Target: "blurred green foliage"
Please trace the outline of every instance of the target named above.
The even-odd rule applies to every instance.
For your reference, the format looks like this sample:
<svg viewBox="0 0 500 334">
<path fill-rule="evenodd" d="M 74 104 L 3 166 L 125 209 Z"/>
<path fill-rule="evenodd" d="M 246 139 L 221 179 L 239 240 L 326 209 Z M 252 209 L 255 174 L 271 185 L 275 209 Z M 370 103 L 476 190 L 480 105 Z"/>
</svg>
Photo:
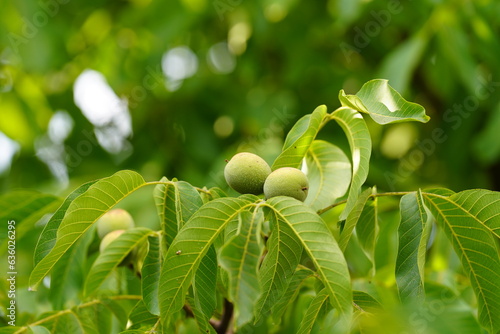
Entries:
<svg viewBox="0 0 500 334">
<path fill-rule="evenodd" d="M 83 182 L 110 175 L 118 169 L 135 169 L 149 180 L 176 177 L 198 185 L 224 185 L 221 177 L 225 159 L 242 150 L 256 151 L 271 163 L 278 153 L 286 133 L 296 120 L 320 104 L 326 104 L 332 110 L 338 107 L 337 96 L 340 89 L 355 94 L 364 82 L 374 78 L 384 78 L 407 99 L 422 104 L 432 118 L 428 124 L 397 124 L 384 127 L 369 122 L 374 148 L 368 184 L 375 184 L 382 190 L 412 190 L 422 187 L 440 185 L 456 190 L 479 187 L 500 190 L 500 137 L 496 130 L 500 125 L 500 67 L 498 63 L 500 44 L 498 36 L 500 3 L 492 0 L 362 1 L 333 0 L 322 2 L 286 0 L 195 0 L 167 1 L 138 0 L 120 1 L 23 0 L 1 2 L 0 67 L 0 131 L 20 145 L 10 167 L 0 176 L 0 192 L 27 187 L 64 195 Z M 128 138 L 132 149 L 118 154 L 107 153 L 95 140 L 94 127 L 74 103 L 74 82 L 86 68 L 101 72 L 118 97 L 128 100 L 134 134 Z M 59 109 L 68 112 L 75 126 L 63 145 L 70 183 L 58 182 L 46 164 L 38 158 L 51 118 Z M 174 91 L 167 89 L 161 67 L 162 59 L 167 51 L 180 46 L 188 47 L 197 58 L 197 70 Z M 230 52 L 219 60 L 219 74 L 208 61 L 211 48 L 221 42 L 228 43 Z M 331 127 L 326 136 L 346 145 L 339 128 Z"/>
</svg>

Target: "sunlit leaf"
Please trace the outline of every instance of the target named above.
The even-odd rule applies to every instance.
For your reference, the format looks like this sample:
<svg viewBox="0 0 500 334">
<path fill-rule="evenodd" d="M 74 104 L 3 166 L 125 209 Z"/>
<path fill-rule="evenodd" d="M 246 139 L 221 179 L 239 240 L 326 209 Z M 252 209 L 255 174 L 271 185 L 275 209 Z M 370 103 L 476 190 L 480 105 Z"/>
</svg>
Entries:
<svg viewBox="0 0 500 334">
<path fill-rule="evenodd" d="M 217 296 L 216 292 L 217 276 L 217 256 L 213 244 L 202 259 L 198 269 L 196 272 L 193 283 L 194 299 L 197 310 L 198 309 L 204 314 L 207 319 L 210 319 L 217 305 Z"/>
<path fill-rule="evenodd" d="M 339 92 L 339 99 L 343 106 L 354 109 L 367 114 L 376 122 L 380 124 L 384 124 L 408 121 L 417 121 L 425 123 L 429 121 L 430 117 L 425 114 L 425 110 L 421 105 L 407 101 L 395 90 L 389 85 L 387 80 L 380 79 L 376 79 L 365 83 L 359 92 L 355 95 L 346 95 L 343 89 Z"/>
<path fill-rule="evenodd" d="M 330 115 L 331 119 L 335 120 L 341 127 L 345 133 L 349 142 L 351 152 L 352 172 L 352 179 L 347 202 L 344 210 L 341 214 L 340 219 L 345 220 L 350 212 L 353 208 L 361 191 L 361 188 L 367 177 L 369 168 L 369 162 L 371 154 L 371 137 L 365 122 L 361 115 L 354 110 L 346 108 L 342 108 L 337 110 Z"/>
<path fill-rule="evenodd" d="M 100 180 L 90 186 L 86 192 L 76 198 L 69 206 L 57 232 L 57 239 L 56 243 L 49 253 L 36 265 L 31 274 L 29 286 L 31 290 L 35 290 L 42 279 L 46 276 L 56 263 L 78 239 L 81 235 L 87 231 L 90 227 L 96 221 L 113 206 L 136 190 L 146 185 L 141 175 L 131 171 L 120 171 L 111 176 Z"/>
<path fill-rule="evenodd" d="M 291 167 L 298 168 L 306 154 L 311 144 L 319 131 L 327 111 L 326 105 L 321 105 L 314 110 L 312 114 L 308 114 L 295 123 L 293 127 L 289 132 L 286 138 L 281 154 L 277 157 L 272 166 L 272 171 L 282 167 Z"/>
<path fill-rule="evenodd" d="M 345 195 L 349 187 L 351 180 L 351 164 L 349 159 L 343 151 L 338 147 L 328 142 L 321 140 L 314 140 L 306 156 L 307 174 L 309 182 L 309 191 L 305 203 L 311 205 L 313 209 L 318 210 L 322 209 L 333 203 L 336 199 Z"/>
<path fill-rule="evenodd" d="M 98 181 L 91 181 L 86 183 L 85 183 L 79 187 L 70 194 L 66 198 L 63 203 L 57 210 L 50 219 L 45 226 L 40 236 L 35 249 L 34 262 L 35 266 L 39 263 L 41 259 L 47 255 L 56 243 L 57 235 L 57 231 L 72 201 L 79 196 L 88 190 L 91 185 Z"/>
</svg>

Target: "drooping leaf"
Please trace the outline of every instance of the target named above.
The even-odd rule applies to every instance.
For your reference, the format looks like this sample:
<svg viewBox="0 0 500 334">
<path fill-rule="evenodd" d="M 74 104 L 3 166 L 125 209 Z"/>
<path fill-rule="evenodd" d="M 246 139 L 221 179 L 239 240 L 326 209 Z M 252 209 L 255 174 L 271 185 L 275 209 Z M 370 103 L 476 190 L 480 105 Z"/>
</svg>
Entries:
<svg viewBox="0 0 500 334">
<path fill-rule="evenodd" d="M 343 106 L 354 109 L 367 114 L 376 122 L 380 124 L 384 124 L 408 121 L 418 121 L 424 123 L 428 122 L 430 118 L 425 114 L 425 110 L 421 105 L 407 101 L 395 90 L 389 85 L 387 80 L 380 79 L 376 79 L 365 83 L 359 92 L 355 95 L 346 95 L 343 90 L 340 91 L 339 98 Z"/>
<path fill-rule="evenodd" d="M 193 283 L 194 299 L 196 307 L 199 310 L 204 314 L 207 319 L 210 319 L 217 305 L 217 296 L 216 292 L 217 278 L 217 255 L 214 246 L 212 245 L 200 262 L 199 268 L 196 272 Z"/>
<path fill-rule="evenodd" d="M 111 332 L 113 319 L 111 311 L 102 304 L 100 303 L 95 303 L 95 304 L 88 306 L 75 309 L 75 315 L 80 323 L 84 332 L 85 333 L 106 334 Z"/>
<path fill-rule="evenodd" d="M 293 275 L 292 279 L 290 281 L 285 293 L 282 296 L 276 303 L 274 303 L 271 309 L 271 314 L 275 322 L 278 323 L 284 313 L 289 305 L 292 305 L 299 292 L 300 287 L 307 277 L 311 277 L 314 273 L 313 271 L 305 267 L 300 267 L 300 265 Z"/>
<path fill-rule="evenodd" d="M 268 217 L 271 221 L 271 232 L 267 241 L 267 253 L 259 270 L 259 279 L 262 293 L 255 307 L 255 323 L 259 322 L 262 317 L 266 317 L 271 308 L 284 294 L 300 261 L 303 250 L 301 243 L 290 226 L 288 222 L 284 221 L 281 216 L 272 211 Z"/>
<path fill-rule="evenodd" d="M 137 227 L 127 230 L 121 234 L 106 247 L 99 255 L 90 269 L 85 283 L 84 294 L 86 296 L 96 291 L 104 281 L 111 273 L 113 269 L 117 267 L 133 249 L 146 240 L 148 236 L 154 232 L 148 228 L 140 227 Z"/>
<path fill-rule="evenodd" d="M 345 195 L 349 187 L 351 180 L 351 164 L 349 159 L 343 151 L 338 147 L 328 142 L 321 140 L 314 140 L 306 156 L 307 174 L 309 182 L 309 191 L 305 203 L 311 205 L 314 210 L 320 210 L 332 204 L 336 199 Z"/>
<path fill-rule="evenodd" d="M 148 325 L 149 328 L 156 323 L 159 319 L 159 317 L 151 314 L 148 310 L 143 300 L 139 300 L 131 311 L 129 317 L 131 324 L 130 328 L 136 329 L 141 327 L 141 325 Z"/>
<path fill-rule="evenodd" d="M 69 206 L 57 232 L 57 240 L 54 246 L 50 251 L 34 268 L 30 276 L 29 285 L 31 290 L 35 290 L 42 279 L 46 276 L 56 263 L 78 239 L 79 237 L 89 229 L 91 225 L 118 202 L 146 184 L 142 176 L 132 171 L 120 171 L 109 177 L 105 178 L 98 181 L 89 187 L 88 190 L 76 198 Z"/>
<path fill-rule="evenodd" d="M 301 202 L 289 197 L 279 196 L 267 200 L 267 204 L 274 210 L 279 220 L 290 227 L 297 239 L 301 242 L 304 249 L 314 265 L 319 276 L 330 298 L 330 302 L 334 308 L 336 308 L 340 314 L 341 326 L 348 328 L 352 314 L 352 297 L 350 276 L 344 256 L 337 243 L 324 221 L 310 207 L 305 205 Z"/>
<path fill-rule="evenodd" d="M 203 201 L 197 190 L 193 186 L 186 182 L 182 181 L 169 181 L 164 176 L 159 182 L 164 182 L 155 186 L 154 197 L 164 236 L 165 249 L 168 249 L 179 230 L 184 224 L 199 207 L 203 205 Z"/>
<path fill-rule="evenodd" d="M 66 198 L 63 203 L 57 210 L 50 219 L 45 226 L 40 236 L 35 249 L 34 260 L 34 264 L 37 265 L 43 257 L 47 255 L 56 243 L 57 235 L 57 231 L 72 201 L 79 196 L 88 190 L 89 187 L 94 184 L 97 180 L 85 183 L 79 187 L 70 194 Z"/>
<path fill-rule="evenodd" d="M 253 204 L 252 203 L 241 199 L 233 198 L 220 198 L 207 203 L 200 208 L 183 227 L 177 235 L 167 253 L 162 270 L 160 278 L 159 298 L 162 323 L 169 323 L 170 317 L 182 308 L 184 304 L 186 294 L 196 271 L 201 261 L 213 243 L 224 229 L 227 223 L 236 217 L 239 212 L 244 210 Z"/>
<path fill-rule="evenodd" d="M 257 209 L 252 212 L 244 211 L 239 214 L 239 221 L 238 230 L 235 236 L 226 242 L 220 253 L 220 263 L 224 269 L 228 270 L 230 284 L 229 295 L 234 307 L 234 319 L 236 328 L 240 328 L 251 321 L 254 316 L 254 306 L 261 294 L 258 276 L 258 268 L 263 246 L 259 236 L 260 224 L 264 221 L 264 216 L 261 209 Z"/>
<path fill-rule="evenodd" d="M 159 307 L 158 296 L 159 280 L 161 268 L 160 243 L 158 234 L 148 236 L 148 251 L 141 270 L 141 275 L 142 279 L 141 284 L 143 300 L 145 305 L 149 312 L 155 315 L 159 315 Z"/>
<path fill-rule="evenodd" d="M 498 215 L 498 210 L 493 210 L 487 196 L 483 196 L 473 191 L 467 191 L 449 196 L 445 196 L 428 192 L 423 193 L 425 202 L 450 241 L 462 264 L 468 276 L 477 299 L 479 314 L 480 324 L 492 333 L 500 331 L 500 289 L 500 260 L 495 238 L 487 226 L 491 220 Z M 472 196 L 477 196 L 474 201 Z"/>
<path fill-rule="evenodd" d="M 206 316 L 203 312 L 196 307 L 196 302 L 195 304 L 194 298 L 188 295 L 187 298 L 187 302 L 191 309 L 196 322 L 200 333 L 206 333 L 215 334 L 217 333 L 214 328 L 209 322 L 210 318 Z"/>
<path fill-rule="evenodd" d="M 320 311 L 323 306 L 327 301 L 329 297 L 329 293 L 326 289 L 322 289 L 314 298 L 307 309 L 299 328 L 297 334 L 310 334 L 314 324 L 318 319 L 320 315 Z"/>
<path fill-rule="evenodd" d="M 276 159 L 272 167 L 272 171 L 282 167 L 291 167 L 298 168 L 321 127 L 322 123 L 327 112 L 327 109 L 325 105 L 321 105 L 314 110 L 312 114 L 309 114 L 301 118 L 293 127 L 289 132 L 286 138 L 281 154 Z"/>
<path fill-rule="evenodd" d="M 340 235 L 339 246 L 342 251 L 345 251 L 354 230 L 359 220 L 365 206 L 369 198 L 372 193 L 372 189 L 368 188 L 361 193 L 355 204 L 353 210 L 349 214 L 347 218 L 343 229 Z"/>
<path fill-rule="evenodd" d="M 365 253 L 372 263 L 373 272 L 375 269 L 375 246 L 379 231 L 378 218 L 378 201 L 377 196 L 373 198 L 368 200 L 362 211 L 358 221 L 356 225 L 356 230 L 358 239 L 361 246 Z M 376 194 L 376 187 L 372 187 L 372 194 Z"/>
<path fill-rule="evenodd" d="M 423 274 L 422 269 L 419 265 L 419 259 L 422 255 L 419 253 L 423 250 L 420 247 L 424 227 L 427 223 L 428 217 L 424 207 L 421 192 L 406 194 L 401 199 L 400 205 L 401 215 L 401 222 L 398 229 L 399 244 L 396 265 L 396 279 L 401 300 L 406 303 L 409 302 L 422 301 L 424 297 Z"/>
<path fill-rule="evenodd" d="M 369 168 L 369 162 L 371 154 L 371 137 L 365 122 L 361 115 L 354 110 L 346 108 L 339 108 L 330 115 L 331 119 L 335 120 L 341 127 L 345 133 L 349 142 L 351 152 L 352 172 L 352 179 L 347 202 L 344 210 L 340 216 L 340 220 L 345 220 L 350 212 L 353 208 L 361 191 L 361 188 L 367 177 Z"/>
</svg>

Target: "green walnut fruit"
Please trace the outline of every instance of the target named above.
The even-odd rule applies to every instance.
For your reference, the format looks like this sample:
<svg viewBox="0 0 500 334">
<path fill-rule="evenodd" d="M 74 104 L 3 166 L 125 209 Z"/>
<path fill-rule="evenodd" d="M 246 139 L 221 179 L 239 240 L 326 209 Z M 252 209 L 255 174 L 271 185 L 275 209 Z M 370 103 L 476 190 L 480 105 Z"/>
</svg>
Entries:
<svg viewBox="0 0 500 334">
<path fill-rule="evenodd" d="M 264 185 L 264 194 L 267 199 L 277 196 L 289 196 L 301 201 L 305 200 L 308 194 L 309 184 L 307 177 L 301 170 L 289 167 L 283 167 L 272 172 L 267 178 Z"/>
<path fill-rule="evenodd" d="M 263 193 L 263 188 L 265 180 L 271 174 L 271 169 L 264 159 L 254 154 L 246 152 L 242 152 L 235 155 L 227 164 L 224 170 L 224 174 L 226 181 L 231 188 L 242 194 L 251 194 L 258 195 Z"/>
<path fill-rule="evenodd" d="M 98 234 L 101 239 L 109 233 L 116 230 L 126 230 L 135 226 L 134 221 L 132 217 L 126 210 L 120 209 L 113 209 L 103 215 L 97 222 L 97 230 Z"/>
</svg>

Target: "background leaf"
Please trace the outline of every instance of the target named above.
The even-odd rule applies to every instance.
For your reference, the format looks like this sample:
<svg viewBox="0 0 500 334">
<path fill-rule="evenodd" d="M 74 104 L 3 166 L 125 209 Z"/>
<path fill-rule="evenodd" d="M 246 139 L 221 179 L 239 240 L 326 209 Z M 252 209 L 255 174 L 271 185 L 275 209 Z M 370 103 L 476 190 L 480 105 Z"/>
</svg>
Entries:
<svg viewBox="0 0 500 334">
<path fill-rule="evenodd" d="M 306 156 L 307 174 L 309 182 L 309 190 L 305 203 L 310 205 L 315 210 L 320 210 L 332 204 L 336 199 L 345 195 L 349 188 L 351 177 L 351 164 L 349 159 L 343 151 L 338 147 L 326 141 L 320 140 L 314 140 Z"/>
</svg>

